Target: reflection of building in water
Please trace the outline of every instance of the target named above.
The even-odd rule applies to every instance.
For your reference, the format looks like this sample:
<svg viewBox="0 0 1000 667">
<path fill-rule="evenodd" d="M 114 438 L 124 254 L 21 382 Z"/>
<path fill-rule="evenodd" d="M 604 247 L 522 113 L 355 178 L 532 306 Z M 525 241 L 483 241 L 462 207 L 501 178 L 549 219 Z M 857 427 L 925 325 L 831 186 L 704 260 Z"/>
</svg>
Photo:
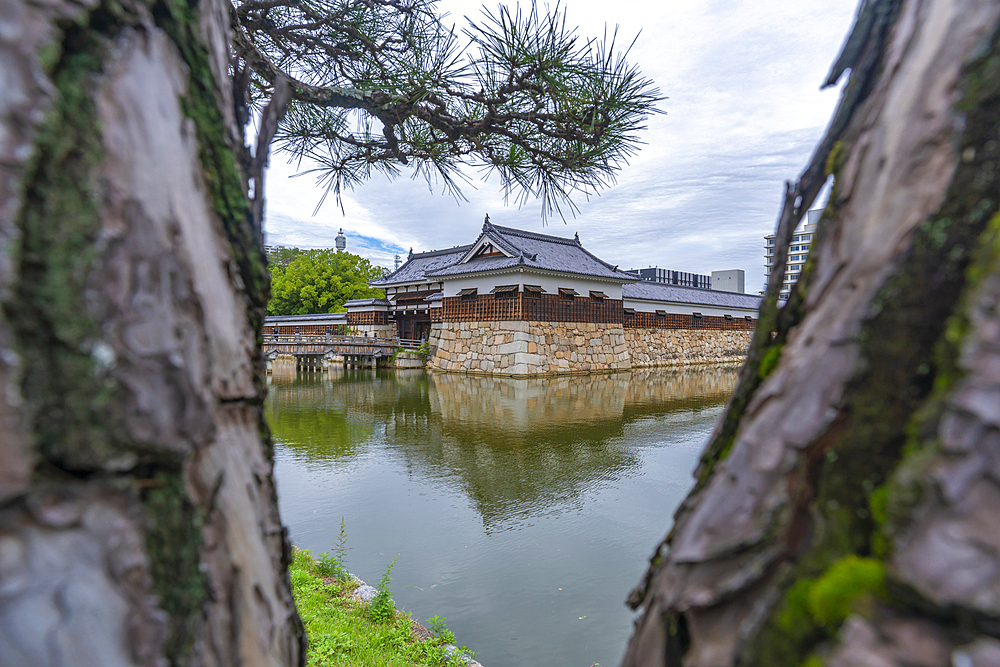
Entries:
<svg viewBox="0 0 1000 667">
<path fill-rule="evenodd" d="M 587 492 L 608 481 L 626 476 L 640 467 L 639 453 L 624 437 L 631 423 L 670 414 L 685 419 L 711 419 L 721 409 L 735 379 L 735 368 L 697 368 L 550 378 L 503 378 L 452 374 L 345 372 L 333 381 L 319 377 L 291 384 L 274 384 L 266 402 L 278 449 L 312 465 L 341 466 L 360 455 L 374 456 L 376 452 L 405 461 L 409 474 L 457 479 L 490 530 L 519 519 L 580 503 Z"/>
<path fill-rule="evenodd" d="M 494 428 L 502 430 L 505 434 L 542 431 L 553 424 L 561 425 L 591 422 L 603 422 L 620 418 L 629 383 L 629 373 L 548 378 L 505 378 L 448 374 L 431 374 L 431 380 L 434 391 L 431 395 L 431 409 L 442 417 L 443 422 L 460 424 L 465 428 Z"/>
<path fill-rule="evenodd" d="M 387 300 L 348 303 L 347 323 L 367 324 L 376 320 L 402 337 L 428 336 L 432 350 L 428 365 L 438 370 L 518 376 L 627 369 L 636 367 L 739 360 L 745 353 L 757 314 L 759 297 L 639 280 L 598 258 L 583 247 L 578 237 L 570 239 L 497 226 L 487 220 L 476 242 L 447 250 L 414 254 L 395 272 L 370 284 L 386 290 Z"/>
</svg>

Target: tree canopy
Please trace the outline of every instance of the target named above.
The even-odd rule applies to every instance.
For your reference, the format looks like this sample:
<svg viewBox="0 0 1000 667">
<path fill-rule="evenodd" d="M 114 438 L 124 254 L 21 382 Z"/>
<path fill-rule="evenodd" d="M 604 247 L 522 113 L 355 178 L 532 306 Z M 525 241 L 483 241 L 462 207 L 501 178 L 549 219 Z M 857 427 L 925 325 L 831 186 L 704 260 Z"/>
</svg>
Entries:
<svg viewBox="0 0 1000 667">
<path fill-rule="evenodd" d="M 531 197 L 541 198 L 543 214 L 559 211 L 573 193 L 591 194 L 613 182 L 616 173 L 639 146 L 638 134 L 660 97 L 659 90 L 617 51 L 614 32 L 599 40 L 582 39 L 566 26 L 565 10 L 542 13 L 534 2 L 527 8 L 485 10 L 479 22 L 469 20 L 461 34 L 445 25 L 434 0 L 233 0 L 231 19 L 234 31 L 236 89 L 242 100 L 242 121 L 272 98 L 282 110 L 263 113 L 262 137 L 274 136 L 277 150 L 296 158 L 314 159 L 321 185 L 336 196 L 378 172 L 394 177 L 404 165 L 458 197 L 462 165 L 499 175 L 505 197 L 513 195 L 520 204 Z"/>
<path fill-rule="evenodd" d="M 387 269 L 372 264 L 369 260 L 351 253 L 329 249 L 297 250 L 291 260 L 282 265 L 281 261 L 291 254 L 289 248 L 280 248 L 269 253 L 269 260 L 273 255 L 277 261 L 269 263 L 272 280 L 272 295 L 267 308 L 269 315 L 296 315 L 345 311 L 344 302 L 354 299 L 384 297 L 384 291 L 368 287 L 368 281 L 382 277 L 388 273 Z"/>
</svg>

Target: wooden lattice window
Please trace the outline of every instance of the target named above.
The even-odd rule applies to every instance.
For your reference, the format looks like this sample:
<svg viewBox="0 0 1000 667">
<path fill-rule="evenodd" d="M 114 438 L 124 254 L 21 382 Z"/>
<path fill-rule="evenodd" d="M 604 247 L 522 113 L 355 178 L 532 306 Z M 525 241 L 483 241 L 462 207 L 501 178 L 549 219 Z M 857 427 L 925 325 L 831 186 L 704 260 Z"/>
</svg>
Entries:
<svg viewBox="0 0 1000 667">
<path fill-rule="evenodd" d="M 634 317 L 636 314 L 636 310 L 633 308 L 625 308 L 624 311 L 624 315 L 627 317 Z"/>
<path fill-rule="evenodd" d="M 490 292 L 494 294 L 495 299 L 515 299 L 518 291 L 518 285 L 505 285 L 496 287 Z"/>
<path fill-rule="evenodd" d="M 655 317 L 658 318 L 666 318 L 667 314 L 665 310 L 656 310 L 655 313 Z"/>
<path fill-rule="evenodd" d="M 698 312 L 693 312 L 692 315 L 694 319 L 702 319 L 702 313 Z"/>
<path fill-rule="evenodd" d="M 607 296 L 601 291 L 597 291 L 591 290 L 589 293 L 591 301 L 597 303 L 603 303 Z"/>
<path fill-rule="evenodd" d="M 559 300 L 562 302 L 573 302 L 578 294 L 574 289 L 570 288 L 558 288 Z"/>
<path fill-rule="evenodd" d="M 476 301 L 478 294 L 478 288 L 467 288 L 459 291 L 457 296 L 460 296 L 462 301 Z"/>
<path fill-rule="evenodd" d="M 533 285 L 524 285 L 524 293 L 526 298 L 535 299 L 541 299 L 544 291 L 542 287 Z"/>
</svg>

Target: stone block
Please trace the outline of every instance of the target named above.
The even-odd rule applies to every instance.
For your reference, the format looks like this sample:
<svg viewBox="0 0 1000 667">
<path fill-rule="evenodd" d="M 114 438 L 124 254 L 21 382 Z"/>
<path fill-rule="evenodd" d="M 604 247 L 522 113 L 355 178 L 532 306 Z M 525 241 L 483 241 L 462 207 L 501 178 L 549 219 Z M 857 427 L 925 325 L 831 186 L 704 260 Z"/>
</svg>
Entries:
<svg viewBox="0 0 1000 667">
<path fill-rule="evenodd" d="M 505 343 L 501 345 L 497 346 L 497 354 L 511 354 L 525 351 L 527 346 L 526 342 L 516 341 L 515 342 Z"/>
<path fill-rule="evenodd" d="M 514 365 L 526 364 L 530 365 L 537 366 L 542 364 L 542 358 L 540 355 L 523 352 L 514 353 Z"/>
</svg>

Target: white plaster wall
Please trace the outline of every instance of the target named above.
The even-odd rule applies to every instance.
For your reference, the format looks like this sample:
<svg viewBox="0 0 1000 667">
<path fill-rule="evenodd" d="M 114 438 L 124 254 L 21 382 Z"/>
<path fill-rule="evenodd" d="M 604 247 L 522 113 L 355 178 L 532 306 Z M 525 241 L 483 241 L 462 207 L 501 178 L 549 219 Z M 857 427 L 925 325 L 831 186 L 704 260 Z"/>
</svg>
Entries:
<svg viewBox="0 0 1000 667">
<path fill-rule="evenodd" d="M 523 289 L 524 284 L 541 286 L 546 293 L 557 294 L 559 288 L 572 288 L 582 296 L 589 296 L 589 290 L 602 291 L 610 299 L 622 299 L 622 287 L 620 283 L 602 281 L 580 277 L 561 277 L 520 270 L 494 275 L 465 277 L 446 280 L 444 286 L 444 297 L 456 296 L 461 289 L 477 288 L 480 294 L 488 293 L 497 286 L 517 284 Z"/>
<path fill-rule="evenodd" d="M 360 307 L 350 306 L 348 311 L 352 313 L 363 312 L 368 312 L 373 311 L 386 312 L 388 309 L 388 307 L 383 305 L 369 305 Z"/>
<path fill-rule="evenodd" d="M 639 312 L 653 312 L 663 309 L 666 313 L 691 315 L 694 311 L 706 316 L 723 316 L 727 314 L 741 318 L 748 315 L 757 320 L 758 310 L 754 308 L 738 308 L 730 307 L 722 308 L 704 305 L 687 303 L 676 303 L 657 301 L 648 301 L 628 298 L 623 300 L 623 308 L 633 308 Z"/>
<path fill-rule="evenodd" d="M 420 283 L 411 283 L 397 287 L 389 287 L 385 288 L 387 297 L 398 293 L 428 291 L 437 291 L 442 289 L 442 282 L 422 282 Z"/>
</svg>

